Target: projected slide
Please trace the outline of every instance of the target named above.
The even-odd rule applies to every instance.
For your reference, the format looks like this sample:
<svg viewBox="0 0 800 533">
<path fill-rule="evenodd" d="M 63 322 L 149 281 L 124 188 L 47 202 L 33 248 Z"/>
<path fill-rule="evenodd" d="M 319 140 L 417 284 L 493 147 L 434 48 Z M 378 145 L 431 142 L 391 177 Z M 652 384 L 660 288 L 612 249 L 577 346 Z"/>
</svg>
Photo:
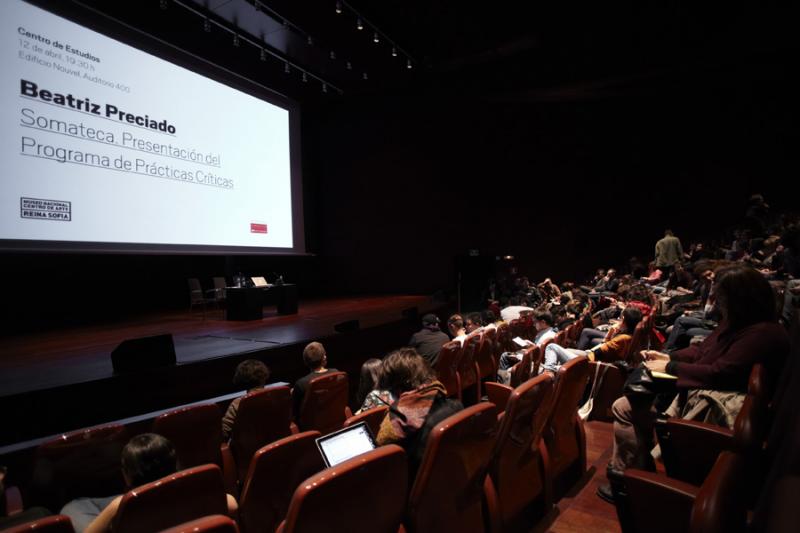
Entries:
<svg viewBox="0 0 800 533">
<path fill-rule="evenodd" d="M 0 240 L 275 248 L 293 248 L 289 118 L 289 111 L 126 45 L 20 1 L 0 1 L 0 133 Z"/>
</svg>

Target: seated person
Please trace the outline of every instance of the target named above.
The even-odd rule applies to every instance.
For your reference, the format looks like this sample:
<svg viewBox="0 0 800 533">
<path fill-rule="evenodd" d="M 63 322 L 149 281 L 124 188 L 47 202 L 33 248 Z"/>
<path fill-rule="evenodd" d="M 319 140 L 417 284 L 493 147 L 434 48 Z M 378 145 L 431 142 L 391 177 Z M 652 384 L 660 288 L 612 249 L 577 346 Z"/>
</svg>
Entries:
<svg viewBox="0 0 800 533">
<path fill-rule="evenodd" d="M 435 366 L 439 353 L 443 345 L 450 341 L 449 337 L 439 328 L 439 319 L 433 312 L 422 316 L 422 329 L 414 334 L 409 341 L 409 347 L 416 349 L 418 353 L 424 357 L 432 366 Z"/>
<path fill-rule="evenodd" d="M 743 263 L 721 268 L 715 272 L 714 290 L 717 306 L 722 316 L 720 326 L 701 343 L 670 354 L 653 351 L 644 352 L 647 367 L 652 371 L 664 372 L 677 376 L 677 391 L 703 390 L 710 395 L 726 392 L 745 394 L 750 373 L 755 363 L 765 364 L 768 375 L 778 375 L 789 351 L 789 340 L 785 329 L 775 322 L 776 310 L 774 294 L 767 280 L 755 270 Z M 631 400 L 624 396 L 614 402 L 612 409 L 614 416 L 614 446 L 608 472 L 615 477 L 627 467 L 654 468 L 650 452 L 654 445 L 652 437 L 656 414 L 652 399 L 646 398 Z M 681 400 L 686 394 L 680 394 L 668 411 L 669 416 L 684 416 Z M 610 487 L 606 485 L 598 489 L 598 495 L 605 500 L 613 499 Z M 726 412 L 727 418 L 734 419 L 738 412 Z"/>
<path fill-rule="evenodd" d="M 390 391 L 377 388 L 379 387 L 382 365 L 382 360 L 375 358 L 371 358 L 364 362 L 361 366 L 359 387 L 357 395 L 357 401 L 360 406 L 355 415 L 372 408 L 383 405 L 391 405 L 395 399 Z"/>
<path fill-rule="evenodd" d="M 390 391 L 396 399 L 381 424 L 376 440 L 378 445 L 396 443 L 405 449 L 409 460 L 409 471 L 412 475 L 411 483 L 422 458 L 428 435 L 436 424 L 463 408 L 460 402 L 447 399 L 447 391 L 425 360 L 412 349 L 404 348 L 391 353 L 384 359 L 381 376 L 380 388 Z"/>
<path fill-rule="evenodd" d="M 299 414 L 305 393 L 311 380 L 318 377 L 334 372 L 339 371 L 334 368 L 327 368 L 327 355 L 324 346 L 318 342 L 311 342 L 305 348 L 302 355 L 304 364 L 310 371 L 307 375 L 297 380 L 292 390 L 293 417 L 296 418 Z"/>
<path fill-rule="evenodd" d="M 537 314 L 534 319 L 534 326 L 537 332 L 533 340 L 534 344 L 541 347 L 545 342 L 555 337 L 556 333 L 554 329 L 554 319 L 551 313 L 545 311 Z M 508 370 L 521 360 L 522 356 L 522 350 L 515 352 L 506 352 L 501 355 L 499 366 L 499 370 Z"/>
<path fill-rule="evenodd" d="M 624 358 L 632 340 L 632 335 L 637 325 L 642 320 L 642 313 L 637 307 L 629 306 L 622 311 L 622 321 L 618 330 L 611 339 L 589 350 L 571 349 L 562 347 L 553 343 L 549 344 L 545 351 L 542 369 L 555 373 L 560 365 L 578 356 L 585 355 L 593 361 L 613 362 Z"/>
<path fill-rule="evenodd" d="M 449 317 L 448 322 L 448 330 L 451 340 L 456 340 L 462 343 L 467 334 L 464 325 L 463 317 L 459 314 L 454 314 Z"/>
<path fill-rule="evenodd" d="M 473 312 L 468 314 L 466 318 L 464 327 L 467 334 L 470 334 L 482 328 L 483 324 L 481 314 L 477 312 Z"/>
<path fill-rule="evenodd" d="M 265 386 L 270 376 L 270 372 L 267 366 L 262 362 L 258 360 L 249 359 L 242 362 L 236 367 L 233 382 L 238 388 L 245 390 L 249 393 L 259 390 Z M 227 441 L 230 436 L 242 397 L 238 397 L 233 400 L 228 407 L 222 420 L 222 429 L 223 439 Z"/>
<path fill-rule="evenodd" d="M 509 301 L 509 305 L 501 310 L 501 317 L 503 321 L 508 322 L 520 318 L 521 312 L 526 311 L 533 313 L 534 309 L 525 305 L 521 305 L 520 299 L 516 297 L 512 297 Z"/>
<path fill-rule="evenodd" d="M 130 490 L 165 477 L 177 471 L 176 454 L 173 446 L 169 440 L 157 434 L 147 433 L 133 437 L 123 449 L 121 456 L 122 473 L 126 484 Z M 96 533 L 111 531 L 111 524 L 122 499 L 122 495 L 106 498 L 110 502 L 97 514 L 97 499 L 78 499 L 67 504 L 60 513 L 71 517 L 75 530 L 79 532 Z M 238 507 L 237 502 L 231 495 L 227 495 L 228 514 L 234 516 Z M 94 519 L 87 525 L 87 519 L 91 519 L 94 514 Z"/>
<path fill-rule="evenodd" d="M 7 471 L 6 466 L 0 466 L 0 513 L 3 513 L 0 517 L 0 531 L 4 531 L 8 528 L 50 516 L 51 512 L 47 509 L 43 507 L 31 507 L 10 515 L 5 515 L 11 510 L 4 508 L 7 503 L 6 499 L 5 482 L 4 482 Z"/>
</svg>

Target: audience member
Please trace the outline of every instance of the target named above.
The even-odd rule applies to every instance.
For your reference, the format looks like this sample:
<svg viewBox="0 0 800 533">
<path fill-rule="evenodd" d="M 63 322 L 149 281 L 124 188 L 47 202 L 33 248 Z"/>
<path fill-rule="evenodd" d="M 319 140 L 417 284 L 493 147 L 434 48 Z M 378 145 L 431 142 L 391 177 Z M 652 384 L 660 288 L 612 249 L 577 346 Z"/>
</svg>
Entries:
<svg viewBox="0 0 800 533">
<path fill-rule="evenodd" d="M 246 390 L 248 393 L 256 391 L 264 387 L 269 379 L 270 372 L 267 366 L 261 361 L 250 359 L 242 362 L 236 367 L 233 382 L 237 388 Z M 222 420 L 222 431 L 223 439 L 228 440 L 234 424 L 242 397 L 236 397 L 229 405 Z"/>
<path fill-rule="evenodd" d="M 483 326 L 481 314 L 477 312 L 472 312 L 467 315 L 464 327 L 467 334 L 473 333 L 479 329 Z"/>
<path fill-rule="evenodd" d="M 355 414 L 358 414 L 371 408 L 383 405 L 391 405 L 395 399 L 390 391 L 378 388 L 383 364 L 381 360 L 376 358 L 371 358 L 364 362 L 361 367 L 359 385 L 357 396 L 357 402 L 360 407 Z"/>
<path fill-rule="evenodd" d="M 309 374 L 297 380 L 292 390 L 293 416 L 296 418 L 299 414 L 305 393 L 311 380 L 332 372 L 337 372 L 336 368 L 327 368 L 327 355 L 324 346 L 318 342 L 311 342 L 305 348 L 302 355 L 304 364 L 309 370 Z"/>
<path fill-rule="evenodd" d="M 683 251 L 680 240 L 674 235 L 671 229 L 666 229 L 664 237 L 657 242 L 655 246 L 655 266 L 662 271 L 665 277 L 669 276 L 675 263 L 683 259 Z"/>
<path fill-rule="evenodd" d="M 459 314 L 454 314 L 449 317 L 448 322 L 448 331 L 452 340 L 457 340 L 463 343 L 463 340 L 466 336 L 466 331 L 464 328 L 464 322 L 462 316 Z"/>
<path fill-rule="evenodd" d="M 520 305 L 520 301 L 518 297 L 514 297 L 509 300 L 509 305 L 501 310 L 501 316 L 503 321 L 508 322 L 520 318 L 521 312 L 533 312 L 534 309 L 525 305 Z"/>
<path fill-rule="evenodd" d="M 409 347 L 413 348 L 429 362 L 432 367 L 435 366 L 441 347 L 450 340 L 446 333 L 441 331 L 439 324 L 439 318 L 434 314 L 430 313 L 422 316 L 422 329 L 414 334 L 408 343 Z"/>
<path fill-rule="evenodd" d="M 535 316 L 533 324 L 537 332 L 533 341 L 536 345 L 541 346 L 546 342 L 556 336 L 554 325 L 554 319 L 551 313 L 545 311 L 539 313 Z M 522 359 L 522 355 L 521 351 L 515 352 L 506 352 L 502 354 L 499 365 L 499 370 L 508 370 Z"/>
</svg>

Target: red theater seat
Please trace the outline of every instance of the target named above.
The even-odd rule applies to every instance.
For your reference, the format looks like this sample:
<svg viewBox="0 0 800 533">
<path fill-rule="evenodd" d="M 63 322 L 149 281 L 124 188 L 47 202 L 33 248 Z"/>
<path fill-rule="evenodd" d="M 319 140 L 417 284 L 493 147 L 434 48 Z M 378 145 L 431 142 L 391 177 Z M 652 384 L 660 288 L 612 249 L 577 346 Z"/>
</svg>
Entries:
<svg viewBox="0 0 800 533">
<path fill-rule="evenodd" d="M 154 420 L 152 432 L 165 437 L 174 445 L 180 467 L 187 468 L 211 463 L 222 467 L 220 447 L 221 443 L 221 416 L 219 408 L 214 404 L 207 404 L 187 407 L 168 412 L 161 415 Z"/>
<path fill-rule="evenodd" d="M 72 523 L 69 517 L 62 515 L 55 515 L 42 518 L 3 530 L 3 533 L 75 533 Z"/>
<path fill-rule="evenodd" d="M 188 522 L 164 531 L 163 533 L 240 533 L 236 523 L 231 518 L 221 515 L 211 515 Z"/>
<path fill-rule="evenodd" d="M 439 381 L 444 385 L 450 398 L 461 398 L 461 391 L 458 370 L 459 361 L 462 353 L 462 344 L 454 340 L 443 345 L 438 356 L 435 368 Z"/>
<path fill-rule="evenodd" d="M 373 436 L 377 435 L 382 422 L 389 410 L 388 406 L 378 406 L 349 417 L 344 423 L 343 427 L 348 427 L 357 424 L 361 422 L 365 422 L 372 432 Z"/>
<path fill-rule="evenodd" d="M 334 372 L 312 379 L 309 383 L 297 419 L 297 424 L 301 431 L 318 430 L 323 435 L 340 429 L 347 418 L 352 415 L 348 406 L 348 375 L 344 372 Z"/>
</svg>

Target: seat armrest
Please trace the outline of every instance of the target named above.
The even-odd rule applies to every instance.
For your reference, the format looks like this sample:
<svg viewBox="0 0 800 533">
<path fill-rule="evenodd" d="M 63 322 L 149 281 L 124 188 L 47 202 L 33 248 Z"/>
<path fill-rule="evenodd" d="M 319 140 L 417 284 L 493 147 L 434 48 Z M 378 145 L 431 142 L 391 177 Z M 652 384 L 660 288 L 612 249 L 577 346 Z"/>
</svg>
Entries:
<svg viewBox="0 0 800 533">
<path fill-rule="evenodd" d="M 624 514 L 635 531 L 646 531 L 652 528 L 654 521 L 658 521 L 660 531 L 688 531 L 692 508 L 700 488 L 656 473 L 635 469 L 627 469 L 624 474 L 625 496 L 617 500 L 617 509 L 621 519 Z"/>
<path fill-rule="evenodd" d="M 722 451 L 729 449 L 733 446 L 733 430 L 701 422 L 670 418 L 663 427 L 665 431 L 658 431 L 666 471 L 669 476 L 698 486 L 704 481 Z"/>
<path fill-rule="evenodd" d="M 498 411 L 504 411 L 506 407 L 509 398 L 513 390 L 511 387 L 503 384 L 492 382 L 486 382 L 484 385 L 485 392 L 490 402 L 495 404 Z"/>
<path fill-rule="evenodd" d="M 21 493 L 18 487 L 14 486 L 10 486 L 5 489 L 4 497 L 5 501 L 3 503 L 5 507 L 5 512 L 6 516 L 11 516 L 22 512 L 24 508 Z"/>
<path fill-rule="evenodd" d="M 237 478 L 238 472 L 235 460 L 228 444 L 223 442 L 220 447 L 222 462 L 222 470 L 224 485 L 227 493 L 233 495 L 238 498 L 239 493 L 238 489 Z M 240 481 L 244 484 L 245 479 Z"/>
</svg>

